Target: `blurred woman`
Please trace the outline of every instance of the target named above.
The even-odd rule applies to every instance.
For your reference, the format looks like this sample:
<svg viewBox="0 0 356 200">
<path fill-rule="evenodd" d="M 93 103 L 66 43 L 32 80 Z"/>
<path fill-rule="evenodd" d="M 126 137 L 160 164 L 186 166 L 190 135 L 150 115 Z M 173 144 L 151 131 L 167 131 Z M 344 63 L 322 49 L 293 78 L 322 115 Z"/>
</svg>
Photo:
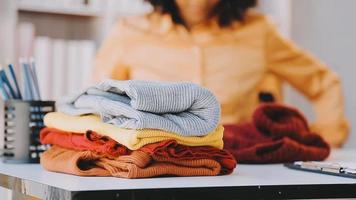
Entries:
<svg viewBox="0 0 356 200">
<path fill-rule="evenodd" d="M 347 122 L 345 118 L 343 96 L 340 81 L 337 75 L 320 62 L 280 35 L 273 24 L 264 16 L 252 10 L 257 5 L 257 0 L 147 0 L 154 6 L 154 11 L 144 16 L 127 18 L 118 21 L 98 52 L 94 74 L 95 80 L 99 81 L 108 78 L 125 80 L 130 79 L 174 81 L 191 81 L 208 88 L 216 94 L 222 105 L 222 123 L 227 124 L 245 122 L 250 120 L 251 114 L 261 101 L 283 101 L 281 90 L 282 82 L 287 82 L 293 86 L 309 99 L 314 106 L 317 118 L 312 127 L 313 131 L 319 133 L 330 143 L 335 146 L 341 146 L 346 139 L 349 131 Z"/>
</svg>

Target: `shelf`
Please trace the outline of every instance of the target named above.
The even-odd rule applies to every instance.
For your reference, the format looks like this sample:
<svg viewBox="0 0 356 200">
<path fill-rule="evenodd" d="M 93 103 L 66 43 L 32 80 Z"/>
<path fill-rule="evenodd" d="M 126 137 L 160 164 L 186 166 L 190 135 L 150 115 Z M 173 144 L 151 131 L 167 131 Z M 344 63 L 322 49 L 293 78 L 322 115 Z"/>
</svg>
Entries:
<svg viewBox="0 0 356 200">
<path fill-rule="evenodd" d="M 94 9 L 82 6 L 83 7 L 74 7 L 70 8 L 66 7 L 64 8 L 52 6 L 31 5 L 23 4 L 19 4 L 18 6 L 18 10 L 20 11 L 29 12 L 42 13 L 53 14 L 66 15 L 70 15 L 88 17 L 101 17 L 103 13 L 103 11 L 99 9 Z"/>
</svg>

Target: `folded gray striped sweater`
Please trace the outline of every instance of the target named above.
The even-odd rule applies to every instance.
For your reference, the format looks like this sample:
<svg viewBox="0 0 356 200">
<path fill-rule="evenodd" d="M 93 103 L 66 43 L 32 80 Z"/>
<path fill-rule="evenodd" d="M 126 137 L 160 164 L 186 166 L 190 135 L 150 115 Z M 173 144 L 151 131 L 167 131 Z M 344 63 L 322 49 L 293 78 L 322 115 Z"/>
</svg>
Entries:
<svg viewBox="0 0 356 200">
<path fill-rule="evenodd" d="M 159 129 L 185 136 L 203 136 L 214 130 L 217 126 L 220 120 L 220 104 L 214 95 L 208 90 L 196 84 L 190 83 L 182 83 L 160 82 L 131 80 L 126 81 L 107 80 L 73 97 L 65 99 L 57 103 L 57 110 L 71 115 L 99 114 L 104 122 L 116 125 L 122 128 L 135 129 Z"/>
</svg>

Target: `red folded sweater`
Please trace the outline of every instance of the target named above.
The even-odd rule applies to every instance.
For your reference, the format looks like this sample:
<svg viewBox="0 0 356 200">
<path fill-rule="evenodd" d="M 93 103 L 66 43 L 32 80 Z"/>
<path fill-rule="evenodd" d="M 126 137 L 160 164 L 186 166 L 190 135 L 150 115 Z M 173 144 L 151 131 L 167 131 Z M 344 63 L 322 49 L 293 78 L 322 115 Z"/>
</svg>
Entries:
<svg viewBox="0 0 356 200">
<path fill-rule="evenodd" d="M 139 150 L 148 153 L 152 156 L 156 158 L 158 157 L 163 158 L 168 158 L 171 160 L 175 160 L 179 161 L 186 160 L 207 159 L 211 159 L 217 161 L 221 166 L 221 170 L 220 174 L 222 175 L 227 174 L 231 174 L 236 166 L 237 164 L 235 159 L 233 155 L 227 151 L 211 147 L 206 146 L 194 147 L 187 146 L 178 144 L 175 140 L 169 140 L 168 141 L 164 141 L 157 143 L 146 145 Z"/>
<path fill-rule="evenodd" d="M 43 128 L 40 133 L 40 142 L 43 144 L 47 144 L 56 145 L 65 148 L 80 151 L 84 151 L 88 150 L 97 153 L 105 155 L 108 157 L 117 157 L 121 155 L 128 155 L 131 151 L 127 148 L 108 137 L 102 136 L 92 131 L 89 131 L 85 134 L 79 134 L 68 132 L 63 131 L 51 128 Z"/>
<path fill-rule="evenodd" d="M 310 132 L 306 119 L 299 111 L 293 108 L 278 104 L 270 104 L 264 104 L 257 108 L 253 115 L 253 119 L 252 123 L 236 125 L 225 125 L 224 140 L 224 148 L 232 153 L 240 163 L 278 163 L 298 161 L 318 161 L 326 159 L 330 153 L 330 147 L 319 135 Z"/>
</svg>

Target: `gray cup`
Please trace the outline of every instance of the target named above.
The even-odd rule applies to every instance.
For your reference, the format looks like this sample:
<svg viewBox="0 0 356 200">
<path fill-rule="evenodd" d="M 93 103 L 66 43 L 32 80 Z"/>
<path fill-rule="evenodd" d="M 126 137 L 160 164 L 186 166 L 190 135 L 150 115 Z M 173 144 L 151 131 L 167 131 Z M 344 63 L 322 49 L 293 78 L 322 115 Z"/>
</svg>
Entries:
<svg viewBox="0 0 356 200">
<path fill-rule="evenodd" d="M 3 111 L 1 114 L 0 119 L 0 131 L 2 127 L 3 139 L 3 144 L 2 142 L 3 150 L 4 162 L 19 163 L 38 163 L 41 155 L 48 147 L 48 145 L 41 145 L 39 141 L 39 136 L 40 130 L 44 127 L 43 120 L 44 115 L 50 112 L 55 112 L 54 101 L 32 101 L 10 100 L 2 103 L 1 107 Z"/>
</svg>

